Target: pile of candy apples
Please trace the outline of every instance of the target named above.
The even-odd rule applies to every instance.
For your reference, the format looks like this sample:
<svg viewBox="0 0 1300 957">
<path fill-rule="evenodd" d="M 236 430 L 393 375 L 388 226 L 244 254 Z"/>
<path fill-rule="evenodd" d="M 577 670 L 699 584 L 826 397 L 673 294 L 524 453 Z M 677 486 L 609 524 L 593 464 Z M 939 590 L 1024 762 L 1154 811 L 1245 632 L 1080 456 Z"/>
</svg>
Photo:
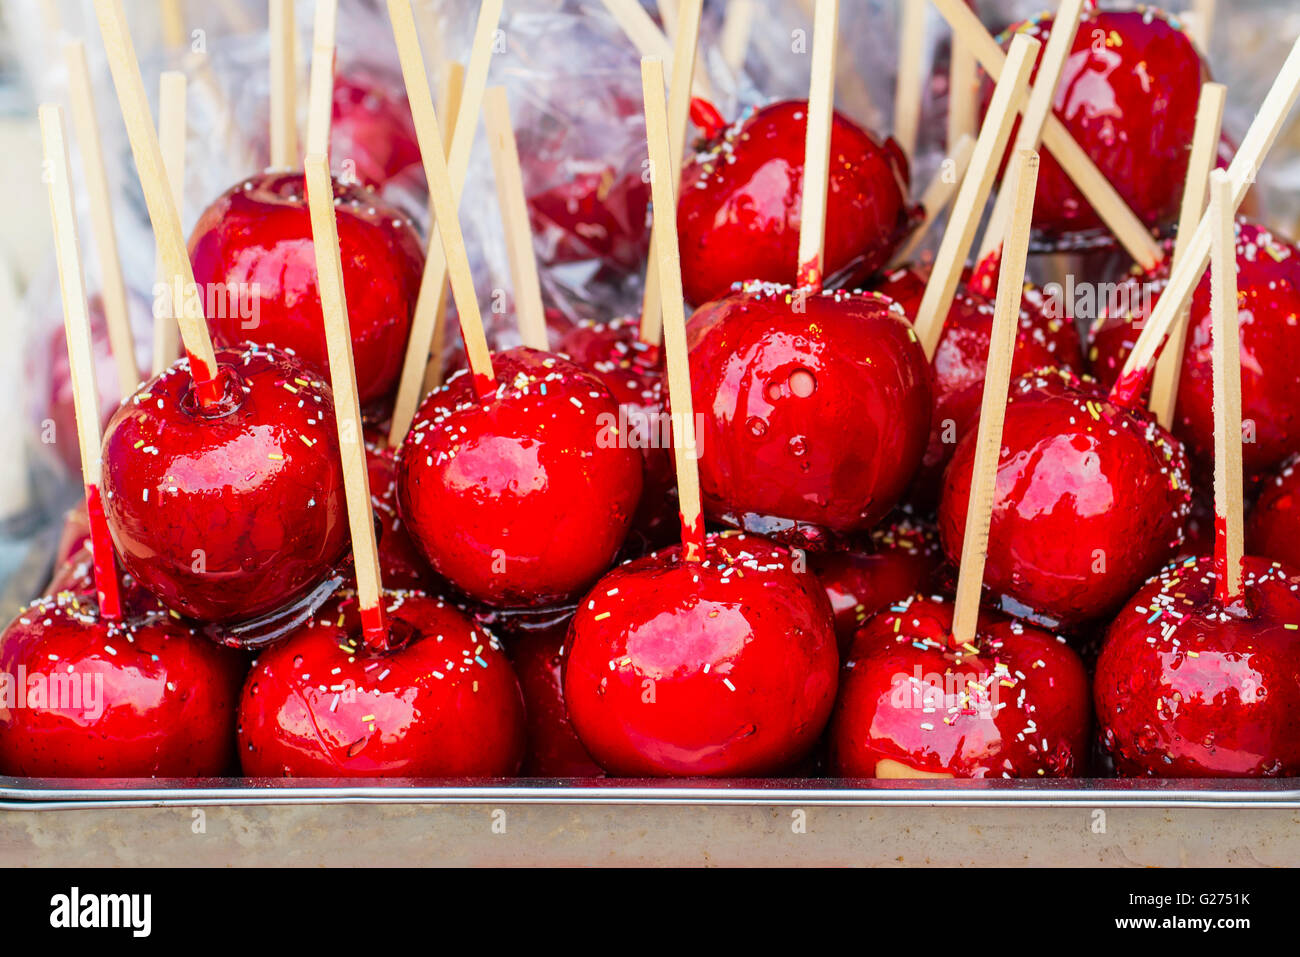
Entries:
<svg viewBox="0 0 1300 957">
<path fill-rule="evenodd" d="M 51 586 L 0 634 L 0 774 L 34 777 L 408 777 L 605 776 L 1079 777 L 1102 772 L 1095 743 L 1122 776 L 1300 775 L 1300 248 L 1253 222 L 1239 230 L 1244 410 L 1256 430 L 1244 463 L 1254 492 L 1245 594 L 1226 606 L 1217 599 L 1212 561 L 1189 549 L 1189 523 L 1212 466 L 1208 276 L 1193 298 L 1175 421 L 1165 429 L 1147 409 L 1141 389 L 1110 390 L 1133 339 L 1133 315 L 1110 316 L 1092 331 L 1085 357 L 1076 328 L 1025 297 L 988 540 L 984 606 L 974 642 L 953 646 L 951 589 L 962 552 L 992 314 L 990 290 L 969 275 L 956 294 L 936 354 L 928 357 L 911 328 L 929 265 L 893 261 L 929 213 L 914 201 L 908 158 L 893 140 L 834 115 L 822 290 L 808 295 L 797 262 L 808 102 L 786 100 L 746 111 L 730 126 L 697 100 L 677 208 L 703 515 L 702 554 L 670 542 L 677 508 L 663 349 L 634 319 L 574 328 L 554 351 L 523 347 L 492 353 L 492 379 L 462 368 L 420 399 L 401 428 L 390 427 L 427 259 L 416 228 L 370 188 L 412 160 L 409 116 L 348 83 L 335 96 L 336 119 L 378 159 L 365 184 L 335 182 L 337 224 L 382 572 L 381 629 L 358 600 L 304 172 L 279 169 L 247 177 L 204 209 L 188 242 L 197 283 L 257 292 L 257 323 L 240 307 L 208 319 L 217 367 L 183 357 L 142 384 L 112 412 L 102 438 L 102 487 L 74 520 Z M 1053 103 L 1060 121 L 1154 235 L 1174 226 L 1206 64 L 1177 20 L 1153 10 L 1086 13 Z M 1037 226 L 1046 241 L 1106 230 L 1066 173 L 1052 163 L 1040 179 Z M 578 182 L 548 230 L 572 228 L 571 246 L 590 245 L 581 220 L 601 217 L 600 191 Z M 102 676 L 96 704 L 30 699 L 66 673 Z M 104 608 L 102 576 L 120 581 L 118 607 Z M 112 562 L 90 547 L 97 528 L 111 537 Z M 1048 35 L 1050 17 L 1020 30 Z"/>
</svg>

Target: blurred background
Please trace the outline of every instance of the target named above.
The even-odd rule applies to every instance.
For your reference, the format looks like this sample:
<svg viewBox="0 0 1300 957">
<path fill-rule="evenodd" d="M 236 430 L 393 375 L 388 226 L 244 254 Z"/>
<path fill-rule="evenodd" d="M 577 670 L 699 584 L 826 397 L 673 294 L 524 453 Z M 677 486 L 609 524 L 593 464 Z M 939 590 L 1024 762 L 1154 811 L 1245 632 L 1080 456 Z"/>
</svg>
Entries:
<svg viewBox="0 0 1300 957">
<path fill-rule="evenodd" d="M 38 102 L 68 103 L 64 44 L 78 38 L 86 44 L 139 360 L 148 366 L 155 252 L 90 0 L 0 0 L 0 183 L 7 187 L 0 214 L 0 469 L 0 619 L 6 619 L 45 583 L 64 513 L 80 495 L 60 309 L 35 113 Z M 573 183 L 591 177 L 643 221 L 645 197 L 635 192 L 645 147 L 637 51 L 599 0 L 505 0 L 500 47 L 493 59 L 491 82 L 507 85 L 531 194 L 564 202 Z M 188 128 L 183 223 L 188 234 L 205 205 L 267 161 L 268 38 L 266 0 L 126 0 L 134 41 L 155 106 L 158 73 L 179 69 L 188 75 Z M 807 57 L 791 55 L 791 36 L 810 30 L 811 0 L 708 0 L 698 67 L 723 117 L 771 99 L 807 95 Z M 1225 132 L 1239 139 L 1300 29 L 1300 6 L 1293 0 L 1221 1 L 1208 53 L 1214 75 L 1231 90 Z M 836 108 L 881 135 L 892 130 L 900 4 L 910 0 L 842 0 Z M 556 245 L 556 238 L 539 228 L 535 236 L 549 306 L 568 318 L 605 318 L 637 311 L 644 240 L 635 228 L 619 255 L 596 257 Z M 341 0 L 336 80 L 374 111 L 404 101 L 386 10 L 381 0 Z M 480 131 L 460 212 L 483 301 L 510 284 L 488 155 Z M 334 166 L 348 158 L 424 230 L 428 225 L 419 158 L 365 144 L 357 130 L 335 128 Z M 948 30 L 930 9 L 923 67 L 926 76 L 913 184 L 917 193 L 943 160 Z M 1300 215 L 1300 127 L 1293 118 L 1262 174 L 1255 200 L 1266 224 L 1294 236 Z M 431 78 L 436 86 L 447 61 L 466 57 L 478 6 L 473 0 L 415 0 Z M 1044 10 L 1048 0 L 978 0 L 974 5 L 987 25 L 996 29 Z M 305 89 L 311 41 L 312 1 L 297 0 L 300 88 Z M 100 282 L 84 193 L 78 203 L 89 291 L 94 298 Z M 100 390 L 109 409 L 119 394 L 105 336 L 101 336 Z M 752 13 L 747 43 L 737 45 L 728 28 L 738 3 Z M 493 329 L 498 345 L 511 345 L 512 328 Z M 656 0 L 641 0 L 652 17 L 661 15 Z M 1171 0 L 1171 13 L 1186 9 L 1191 0 Z M 1105 9 L 1134 6 L 1106 1 Z"/>
</svg>

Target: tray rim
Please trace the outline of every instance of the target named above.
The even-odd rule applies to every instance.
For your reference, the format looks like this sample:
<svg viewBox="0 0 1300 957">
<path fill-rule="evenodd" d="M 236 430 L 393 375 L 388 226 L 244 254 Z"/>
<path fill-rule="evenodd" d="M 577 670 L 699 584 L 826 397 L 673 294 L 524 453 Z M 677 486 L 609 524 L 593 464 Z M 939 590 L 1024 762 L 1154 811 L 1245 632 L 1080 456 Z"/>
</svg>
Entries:
<svg viewBox="0 0 1300 957">
<path fill-rule="evenodd" d="M 365 779 L 346 781 L 241 779 L 48 781 L 0 776 L 0 811 L 43 811 L 177 807 L 345 805 L 507 805 L 894 808 L 1057 808 L 1263 809 L 1300 811 L 1300 778 L 1139 781 L 1116 779 L 1084 779 L 1053 781 L 943 781 L 924 784 L 878 780 L 778 779 L 721 781 L 713 780 L 502 779 L 468 782 Z"/>
</svg>

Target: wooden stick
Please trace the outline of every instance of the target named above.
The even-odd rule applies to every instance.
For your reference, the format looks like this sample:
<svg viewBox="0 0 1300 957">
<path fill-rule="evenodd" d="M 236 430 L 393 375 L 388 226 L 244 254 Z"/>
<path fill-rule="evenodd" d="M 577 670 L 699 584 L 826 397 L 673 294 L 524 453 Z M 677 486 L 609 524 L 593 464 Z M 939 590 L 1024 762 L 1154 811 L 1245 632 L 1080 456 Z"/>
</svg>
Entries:
<svg viewBox="0 0 1300 957">
<path fill-rule="evenodd" d="M 1151 270 L 1163 260 L 1163 252 L 1148 230 L 1056 116 L 1051 114 L 1043 127 L 1042 144 L 1051 153 L 1126 251 L 1144 269 Z M 1006 57 L 996 40 L 984 27 L 979 18 L 962 0 L 932 0 L 957 35 L 962 37 L 985 70 L 996 81 L 1001 75 Z"/>
<path fill-rule="evenodd" d="M 658 58 L 642 58 L 642 76 L 650 165 L 653 209 L 663 215 L 655 236 L 654 253 L 659 262 L 658 273 L 665 317 L 664 330 L 668 385 L 673 416 L 674 450 L 684 557 L 688 561 L 701 561 L 704 556 L 704 524 L 697 462 L 694 456 L 697 448 L 687 345 L 676 215 L 674 164 L 664 92 L 663 63 Z"/>
<path fill-rule="evenodd" d="M 523 345 L 543 351 L 548 348 L 548 335 L 520 161 L 505 86 L 494 86 L 486 91 L 484 116 L 506 237 L 506 242 L 514 291 L 514 302 Z"/>
<path fill-rule="evenodd" d="M 183 223 L 183 206 L 187 127 L 187 75 L 178 71 L 165 71 L 160 76 L 160 100 L 158 132 L 165 170 L 174 203 Z M 152 373 L 158 375 L 175 361 L 179 353 L 178 332 L 174 317 L 175 307 L 170 301 L 168 275 L 160 254 L 155 268 L 156 282 L 163 288 L 162 301 L 154 305 Z"/>
<path fill-rule="evenodd" d="M 1056 90 L 1077 35 L 1086 0 L 1062 0 L 1053 19 L 1052 26 L 1015 141 L 1015 151 L 1036 150 L 1041 140 L 1044 126 L 1052 111 Z M 998 194 L 976 261 L 981 262 L 1000 248 L 1009 224 L 1013 196 L 1011 190 L 1002 190 Z"/>
<path fill-rule="evenodd" d="M 305 149 L 308 154 L 320 153 L 328 156 L 332 119 L 338 0 L 316 0 L 313 34 L 306 141 Z"/>
<path fill-rule="evenodd" d="M 664 32 L 671 42 L 675 39 L 678 28 L 678 11 L 674 4 L 676 0 L 656 0 L 656 4 L 664 28 Z"/>
<path fill-rule="evenodd" d="M 731 0 L 726 5 L 723 26 L 719 44 L 723 61 L 731 72 L 738 75 L 743 72 L 753 27 L 756 0 Z"/>
<path fill-rule="evenodd" d="M 1012 42 L 1006 65 L 998 81 L 966 175 L 960 188 L 916 317 L 915 329 L 927 357 L 933 357 L 979 223 L 1019 108 L 1028 94 L 1028 80 L 1041 43 L 1026 35 L 1019 33 Z"/>
<path fill-rule="evenodd" d="M 387 630 L 382 600 L 382 582 L 363 437 L 363 428 L 355 371 L 329 161 L 325 153 L 311 153 L 304 161 L 315 258 L 334 401 L 334 411 L 344 478 L 347 509 L 353 549 L 359 607 L 365 641 L 370 647 L 385 647 Z"/>
<path fill-rule="evenodd" d="M 900 265 L 909 261 L 939 215 L 945 210 L 956 194 L 967 172 L 975 145 L 975 137 L 965 134 L 956 144 L 922 194 L 919 202 L 925 216 L 907 241 L 894 256 L 891 265 Z"/>
<path fill-rule="evenodd" d="M 637 0 L 602 0 L 607 10 L 618 25 L 632 42 L 643 57 L 650 56 L 659 57 L 666 61 L 672 61 L 673 45 L 664 32 L 662 32 L 646 10 Z"/>
<path fill-rule="evenodd" d="M 957 584 L 953 625 L 953 647 L 960 647 L 973 641 L 976 634 L 982 582 L 987 554 L 1015 342 L 1020 313 L 1039 164 L 1038 153 L 1021 149 L 1015 155 L 1010 183 L 1015 200 L 1000 273 L 977 439 L 977 445 Z"/>
<path fill-rule="evenodd" d="M 1212 218 L 1207 211 L 1201 220 L 1172 271 L 1167 285 L 1147 320 L 1112 392 L 1117 401 L 1129 402 L 1140 388 L 1142 379 L 1173 322 L 1187 308 L 1195 289 L 1209 262 L 1213 227 Z M 1234 214 L 1246 195 L 1300 93 L 1300 40 L 1297 40 L 1259 109 L 1227 172 L 1232 184 Z"/>
<path fill-rule="evenodd" d="M 700 24 L 703 10 L 703 0 L 682 0 L 680 26 L 674 43 L 668 109 L 671 155 L 676 160 L 673 188 L 673 195 L 677 194 L 688 126 L 692 84 L 697 54 Z M 640 341 L 656 346 L 660 343 L 662 327 L 661 283 L 657 274 L 658 262 L 657 257 L 651 256 L 648 261 L 639 332 Z M 651 229 L 651 249 L 655 246 L 654 229 L 660 218 L 655 217 Z"/>
<path fill-rule="evenodd" d="M 77 39 L 64 44 L 65 61 L 69 76 L 69 93 L 73 126 L 81 150 L 83 175 L 90 203 L 92 231 L 101 274 L 101 293 L 110 345 L 117 375 L 119 395 L 123 398 L 133 393 L 140 380 L 130 319 L 127 294 L 118 247 L 110 191 L 97 122 L 92 85 L 84 43 Z"/>
<path fill-rule="evenodd" d="M 825 275 L 824 247 L 827 212 L 836 58 L 839 0 L 817 0 L 814 19 L 810 90 L 808 106 L 801 216 L 796 286 L 815 294 L 820 293 Z"/>
<path fill-rule="evenodd" d="M 1204 210 L 1209 176 L 1216 163 L 1227 91 L 1223 84 L 1207 83 L 1202 88 L 1181 208 L 1177 236 L 1172 261 L 1176 265 L 1183 256 Z M 1157 360 L 1153 377 L 1149 408 L 1164 428 L 1172 428 L 1189 320 L 1189 310 L 1184 309 L 1171 330 L 1168 342 Z"/>
<path fill-rule="evenodd" d="M 95 8 L 118 98 L 156 239 L 173 286 L 173 301 L 180 300 L 180 307 L 175 309 L 199 403 L 206 406 L 220 399 L 225 388 L 217 377 L 216 360 L 203 313 L 202 298 L 196 285 L 178 211 L 168 184 L 159 141 L 152 123 L 147 96 L 120 0 L 95 0 Z"/>
<path fill-rule="evenodd" d="M 445 270 L 437 294 L 425 296 L 417 299 L 416 319 L 420 318 L 420 307 L 431 310 L 433 330 L 430 342 L 421 393 L 426 394 L 442 385 L 445 367 L 444 358 L 447 328 L 447 307 L 450 295 Z M 463 67 L 459 62 L 453 61 L 446 64 L 437 107 L 438 115 L 452 122 L 459 116 L 465 75 Z M 431 199 L 429 205 L 431 224 L 436 220 Z M 419 358 L 417 354 L 411 358 L 413 362 Z M 424 325 L 430 320 L 421 320 Z M 426 275 L 432 275 L 426 269 Z"/>
<path fill-rule="evenodd" d="M 949 104 L 946 141 L 950 154 L 963 137 L 969 136 L 973 143 L 978 127 L 978 78 L 977 63 L 967 43 L 959 37 L 953 36 L 951 43 L 949 74 Z"/>
<path fill-rule="evenodd" d="M 495 394 L 496 384 L 492 363 L 457 211 L 458 191 L 453 184 L 416 30 L 409 0 L 389 0 L 388 5 L 401 66 L 435 214 L 435 220 L 450 279 L 469 365 L 479 397 L 485 402 Z M 420 355 L 418 367 L 422 367 L 428 347 L 427 340 Z M 467 102 L 462 105 L 462 117 L 471 104 Z M 409 420 L 400 430 L 403 436 L 409 427 Z M 399 427 L 395 410 L 393 428 Z M 435 251 L 431 242 L 430 256 Z M 408 366 L 411 357 L 408 345 Z M 452 150 L 458 146 L 453 139 Z M 495 0 L 499 14 L 499 0 Z"/>
<path fill-rule="evenodd" d="M 899 53 L 894 108 L 893 136 L 910 161 L 915 157 L 918 142 L 922 94 L 926 78 L 922 63 L 926 36 L 927 5 L 925 0 L 901 0 L 899 36 Z"/>
<path fill-rule="evenodd" d="M 183 12 L 181 6 L 180 0 L 161 0 L 161 17 L 163 29 L 164 41 L 168 48 L 176 48 L 186 45 L 187 37 Z"/>
<path fill-rule="evenodd" d="M 422 396 L 422 387 L 428 364 L 441 358 L 441 343 L 437 358 L 431 356 L 438 316 L 445 313 L 448 275 L 446 253 L 436 234 L 431 234 L 427 255 L 390 426 L 389 444 L 399 445 L 407 433 Z M 492 55 L 492 46 L 502 8 L 502 0 L 482 0 L 460 102 L 446 156 L 457 206 L 465 181 Z M 432 141 L 435 132 L 439 142 L 445 142 L 428 91 L 428 81 L 410 0 L 389 0 L 388 8 L 395 36 L 402 32 L 397 48 L 408 52 L 402 66 L 409 99 L 412 85 L 417 85 L 421 101 L 428 102 L 435 127 L 421 138 L 419 118 L 415 117 L 417 136 L 422 152 L 427 151 L 426 140 Z M 430 188 L 431 206 L 434 197 Z"/>
<path fill-rule="evenodd" d="M 100 417 L 91 328 L 77 228 L 69 158 L 61 108 L 46 104 L 39 109 L 46 179 L 48 184 L 78 435 L 83 476 L 90 526 L 94 579 L 101 616 L 109 620 L 121 619 L 122 610 L 112 544 L 105 519 L 99 491 L 102 477 Z"/>
<path fill-rule="evenodd" d="M 271 166 L 277 169 L 292 169 L 297 167 L 299 156 L 296 109 L 297 72 L 294 41 L 295 27 L 293 0 L 269 0 L 270 54 L 271 79 L 270 108 L 271 127 L 270 132 Z"/>
<path fill-rule="evenodd" d="M 1241 399 L 1235 209 L 1232 184 L 1226 173 L 1218 169 L 1210 175 L 1211 221 L 1213 225 L 1211 278 L 1214 439 L 1215 443 L 1214 484 L 1216 522 L 1215 559 L 1217 578 L 1217 596 L 1224 604 L 1237 598 L 1242 590 L 1244 543 L 1244 520 Z"/>
<path fill-rule="evenodd" d="M 1203 54 L 1208 55 L 1212 37 L 1216 14 L 1217 0 L 1193 0 L 1192 10 L 1179 16 L 1185 21 L 1188 32 Z"/>
</svg>

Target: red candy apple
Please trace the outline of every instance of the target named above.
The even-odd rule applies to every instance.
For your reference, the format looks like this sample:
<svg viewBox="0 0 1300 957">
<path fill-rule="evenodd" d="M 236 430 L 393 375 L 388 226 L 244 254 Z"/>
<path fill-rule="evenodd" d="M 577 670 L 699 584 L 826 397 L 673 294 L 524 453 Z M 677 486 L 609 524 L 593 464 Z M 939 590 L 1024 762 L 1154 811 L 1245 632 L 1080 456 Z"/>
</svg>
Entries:
<svg viewBox="0 0 1300 957">
<path fill-rule="evenodd" d="M 398 512 L 395 450 L 387 446 L 385 438 L 371 435 L 367 429 L 365 450 L 372 510 L 379 525 L 378 548 L 381 577 L 386 586 L 396 590 L 427 590 L 440 584 L 408 534 Z"/>
<path fill-rule="evenodd" d="M 865 546 L 860 549 L 810 555 L 810 564 L 825 591 L 833 609 L 837 639 L 841 652 L 847 652 L 856 631 L 882 608 L 903 598 L 929 589 L 944 559 L 936 528 L 902 515 L 898 520 L 872 531 Z"/>
<path fill-rule="evenodd" d="M 24 777 L 57 778 L 207 777 L 228 774 L 234 758 L 235 706 L 245 667 L 242 657 L 195 634 L 187 625 L 160 610 L 119 621 L 105 620 L 92 597 L 64 592 L 28 605 L 0 636 L 0 773 Z"/>
<path fill-rule="evenodd" d="M 1261 489 L 1249 515 L 1247 527 L 1249 553 L 1282 562 L 1288 566 L 1300 568 L 1300 475 L 1297 471 L 1300 456 L 1292 456 L 1276 472 L 1269 475 L 1261 482 Z"/>
<path fill-rule="evenodd" d="M 1300 446 L 1300 326 L 1300 248 L 1258 225 L 1239 221 L 1237 232 L 1237 276 L 1240 319 L 1241 385 L 1243 419 L 1246 426 L 1242 449 L 1244 466 L 1249 476 L 1277 467 Z M 1174 432 L 1185 441 L 1194 458 L 1209 463 L 1213 453 L 1213 412 L 1210 274 L 1208 270 L 1194 292 L 1176 402 Z M 1132 275 L 1117 292 L 1116 303 L 1128 305 L 1127 310 L 1112 310 L 1093 330 L 1091 358 L 1096 375 L 1107 384 L 1115 382 L 1136 338 L 1132 323 L 1144 319 L 1167 284 L 1167 266 L 1154 276 Z"/>
<path fill-rule="evenodd" d="M 116 550 L 124 569 L 167 606 L 202 621 L 228 622 L 258 618 L 306 594 L 346 554 L 348 542 L 343 485 L 330 388 L 290 354 L 280 350 L 250 346 L 242 351 L 224 349 L 217 352 L 224 397 L 209 409 L 197 404 L 185 359 L 143 385 L 112 416 L 103 443 L 103 502 Z"/>
<path fill-rule="evenodd" d="M 734 283 L 758 280 L 787 284 L 795 283 L 807 121 L 807 102 L 786 100 L 752 111 L 704 145 L 683 170 L 678 205 L 678 220 L 685 299 L 699 306 L 726 294 Z M 882 142 L 836 113 L 831 134 L 828 214 L 825 241 L 825 271 L 840 284 L 850 284 L 866 277 L 884 265 L 917 221 L 918 210 L 908 202 L 909 174 L 906 160 L 893 139 Z"/>
<path fill-rule="evenodd" d="M 564 693 L 573 727 L 592 757 L 611 774 L 630 776 L 754 776 L 779 773 L 795 766 L 813 747 L 829 715 L 835 695 L 837 656 L 829 610 L 815 585 L 793 571 L 790 553 L 747 535 L 743 541 L 708 536 L 702 562 L 687 562 L 678 546 L 623 565 L 601 579 L 577 610 L 565 649 Z"/>
<path fill-rule="evenodd" d="M 445 602 L 415 592 L 386 592 L 382 599 L 390 628 L 386 648 L 371 647 L 363 641 L 356 597 L 348 595 L 284 641 L 261 653 L 248 677 L 239 704 L 239 752 L 245 774 L 257 777 L 494 777 L 515 774 L 522 759 L 525 740 L 523 703 L 515 674 L 495 639 Z"/>
<path fill-rule="evenodd" d="M 1090 689 L 1083 663 L 1063 639 L 1038 628 L 991 613 L 981 614 L 974 642 L 956 649 L 950 645 L 954 606 L 943 599 L 915 597 L 881 612 L 859 631 L 844 666 L 839 697 L 829 730 L 829 760 L 832 773 L 844 777 L 920 778 L 925 777 L 1071 777 L 1083 774 L 1087 760 L 1090 720 Z"/>
<path fill-rule="evenodd" d="M 1144 412 L 1114 405 L 1096 385 L 1062 372 L 1046 372 L 1022 377 L 1012 383 L 997 474 L 984 584 L 994 593 L 1050 622 L 1069 628 L 1112 612 L 1178 550 L 1190 505 L 1190 480 L 1183 447 Z M 938 521 L 946 553 L 954 561 L 960 560 L 977 438 L 972 432 L 959 444 L 946 473 Z"/>
<path fill-rule="evenodd" d="M 641 494 L 642 458 L 617 432 L 619 405 L 599 380 L 562 356 L 521 348 L 493 355 L 498 388 L 489 400 L 479 400 L 468 374 L 460 373 L 426 399 L 396 457 L 399 510 L 410 536 L 437 572 L 476 601 L 499 606 L 535 606 L 553 604 L 581 593 L 607 569 L 625 538 Z"/>
<path fill-rule="evenodd" d="M 530 194 L 527 199 L 532 229 L 541 261 L 549 266 L 595 259 L 625 271 L 637 270 L 643 265 L 649 243 L 648 216 L 650 189 L 639 170 L 621 175 L 607 164 L 598 161 L 568 162 L 574 168 L 570 179 L 544 190 Z"/>
<path fill-rule="evenodd" d="M 202 213 L 189 243 L 196 281 L 207 297 L 205 311 L 216 345 L 233 347 L 246 341 L 287 347 L 324 372 L 328 367 L 304 176 L 299 171 L 256 175 L 230 189 Z M 334 183 L 343 270 L 348 297 L 348 312 L 361 402 L 381 400 L 396 387 L 423 269 L 423 255 L 419 237 L 408 219 L 364 187 Z"/>
<path fill-rule="evenodd" d="M 838 292 L 805 295 L 784 287 L 756 284 L 698 310 L 688 323 L 694 403 L 700 455 L 700 475 L 706 513 L 714 520 L 777 537 L 788 543 L 824 549 L 835 537 L 870 528 L 897 503 L 919 466 L 926 444 L 933 401 L 926 358 L 900 307 L 879 294 Z"/>
<path fill-rule="evenodd" d="M 1195 115 L 1202 83 L 1208 78 L 1208 70 L 1191 40 L 1167 15 L 1151 7 L 1129 11 L 1085 10 L 1071 53 L 1065 63 L 1053 103 L 1055 114 L 1135 213 L 1151 229 L 1172 223 L 1177 217 L 1195 125 Z M 1051 239 L 1104 228 L 1099 217 L 1051 155 L 1043 154 L 1034 212 L 1034 226 Z M 1054 19 L 1047 15 L 1012 28 L 1046 43 Z"/>
<path fill-rule="evenodd" d="M 1300 768 L 1300 574 L 1263 558 L 1246 557 L 1243 595 L 1225 606 L 1216 597 L 1217 578 L 1212 557 L 1169 566 L 1134 595 L 1109 628 L 1096 671 L 1095 698 L 1102 741 L 1121 775 L 1175 777 L 1297 776 Z"/>
<path fill-rule="evenodd" d="M 994 299 L 967 286 L 959 287 L 948 313 L 932 360 L 935 403 L 928 446 L 910 500 L 931 505 L 938 497 L 944 470 L 958 441 L 976 427 L 980 410 L 994 311 Z M 1076 371 L 1082 368 L 1081 347 L 1077 331 L 1068 319 L 1051 318 L 1039 306 L 1039 296 L 1030 302 L 1027 291 L 1022 307 L 1012 362 L 1013 375 L 1021 375 L 1043 368 L 1062 368 Z M 874 290 L 898 302 L 911 320 L 916 318 L 928 278 L 927 272 L 913 267 L 897 269 L 885 274 Z"/>
<path fill-rule="evenodd" d="M 517 674 L 523 695 L 527 717 L 528 747 L 521 774 L 531 777 L 604 777 L 604 771 L 596 764 L 578 739 L 570 721 L 564 699 L 562 676 L 565 642 L 572 611 L 559 617 L 548 628 L 535 628 L 522 633 L 508 643 L 508 652 Z"/>
<path fill-rule="evenodd" d="M 394 83 L 369 74 L 336 75 L 334 83 L 330 137 L 332 156 L 336 164 L 352 164 L 347 167 L 363 185 L 378 190 L 406 173 L 421 170 L 421 158 L 409 105 L 401 88 L 401 79 Z"/>
</svg>

